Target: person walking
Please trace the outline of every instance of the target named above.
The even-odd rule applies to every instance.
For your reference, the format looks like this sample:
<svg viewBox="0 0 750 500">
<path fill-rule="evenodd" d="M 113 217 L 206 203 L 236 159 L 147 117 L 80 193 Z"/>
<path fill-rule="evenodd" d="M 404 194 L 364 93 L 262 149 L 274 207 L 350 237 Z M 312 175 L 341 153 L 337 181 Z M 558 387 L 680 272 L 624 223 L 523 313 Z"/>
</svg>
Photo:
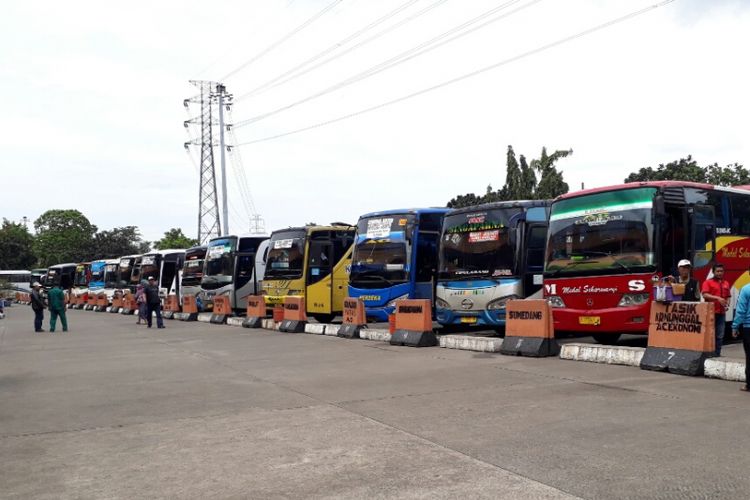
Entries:
<svg viewBox="0 0 750 500">
<path fill-rule="evenodd" d="M 147 322 L 148 328 L 152 328 L 152 316 L 155 312 L 157 321 L 157 328 L 164 329 L 163 319 L 161 313 L 161 304 L 159 294 L 159 288 L 154 277 L 149 276 L 148 279 L 148 285 L 145 289 L 147 308 Z"/>
<path fill-rule="evenodd" d="M 740 389 L 744 391 L 750 391 L 750 284 L 746 284 L 741 290 L 739 295 L 732 325 L 732 334 L 735 339 L 740 333 L 742 336 L 743 346 L 745 354 L 745 377 L 746 381 L 744 386 Z"/>
<path fill-rule="evenodd" d="M 715 355 L 720 357 L 726 325 L 726 313 L 731 295 L 730 285 L 724 278 L 724 265 L 717 263 L 712 266 L 713 276 L 704 282 L 701 289 L 703 298 L 708 302 L 714 303 L 715 323 Z"/>
<path fill-rule="evenodd" d="M 34 326 L 35 332 L 43 332 L 42 326 L 44 318 L 44 314 L 43 312 L 45 308 L 44 300 L 41 294 L 41 285 L 38 281 L 32 284 L 33 289 L 30 295 L 32 309 L 35 315 L 34 322 Z"/>
<path fill-rule="evenodd" d="M 59 285 L 55 285 L 50 291 L 48 295 L 48 299 L 50 315 L 50 319 L 49 332 L 51 333 L 55 332 L 57 319 L 59 317 L 62 324 L 63 332 L 68 332 L 68 327 L 65 306 L 64 293 Z"/>
<path fill-rule="evenodd" d="M 137 324 L 147 323 L 146 316 L 146 311 L 147 309 L 145 292 L 143 284 L 137 285 L 135 297 L 138 308 L 138 317 Z"/>
</svg>

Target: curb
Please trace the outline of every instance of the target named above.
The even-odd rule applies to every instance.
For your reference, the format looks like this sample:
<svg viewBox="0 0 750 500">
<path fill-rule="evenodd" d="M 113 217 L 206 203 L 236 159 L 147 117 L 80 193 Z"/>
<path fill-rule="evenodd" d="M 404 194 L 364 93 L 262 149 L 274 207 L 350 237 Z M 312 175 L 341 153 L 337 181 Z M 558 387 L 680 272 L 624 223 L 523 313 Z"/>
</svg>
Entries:
<svg viewBox="0 0 750 500">
<path fill-rule="evenodd" d="M 483 352 L 499 352 L 503 343 L 503 338 L 469 336 L 467 335 L 442 335 L 439 337 L 440 347 L 444 348 Z"/>
<path fill-rule="evenodd" d="M 578 343 L 562 344 L 559 357 L 568 360 L 621 365 L 639 367 L 642 358 L 645 352 L 645 348 L 619 346 L 610 346 Z"/>
</svg>

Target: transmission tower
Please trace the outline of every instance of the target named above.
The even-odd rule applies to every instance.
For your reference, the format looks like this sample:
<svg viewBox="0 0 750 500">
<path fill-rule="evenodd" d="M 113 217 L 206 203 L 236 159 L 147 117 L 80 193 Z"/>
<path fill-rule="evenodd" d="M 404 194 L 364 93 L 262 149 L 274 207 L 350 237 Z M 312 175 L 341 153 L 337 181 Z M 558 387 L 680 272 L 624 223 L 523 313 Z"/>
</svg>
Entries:
<svg viewBox="0 0 750 500">
<path fill-rule="evenodd" d="M 199 95 L 183 100 L 186 108 L 192 103 L 200 104 L 200 115 L 185 121 L 183 126 L 200 125 L 200 136 L 185 143 L 186 150 L 191 145 L 200 146 L 199 185 L 198 239 L 201 244 L 214 237 L 222 235 L 222 227 L 220 222 L 214 153 L 214 148 L 219 147 L 222 173 L 222 198 L 224 225 L 223 234 L 229 234 L 226 186 L 225 153 L 224 137 L 223 106 L 231 101 L 231 95 L 227 94 L 225 86 L 219 83 L 210 81 L 190 81 L 190 83 L 199 89 Z M 214 143 L 214 126 L 219 128 L 219 144 Z M 213 119 L 218 114 L 218 123 Z"/>
</svg>

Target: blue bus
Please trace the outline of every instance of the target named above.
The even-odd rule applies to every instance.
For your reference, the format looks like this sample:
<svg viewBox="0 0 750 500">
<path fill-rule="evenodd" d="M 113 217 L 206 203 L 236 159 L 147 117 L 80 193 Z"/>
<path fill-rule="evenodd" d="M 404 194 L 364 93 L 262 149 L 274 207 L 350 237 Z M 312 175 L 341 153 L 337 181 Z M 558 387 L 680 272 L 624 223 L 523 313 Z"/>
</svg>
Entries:
<svg viewBox="0 0 750 500">
<path fill-rule="evenodd" d="M 544 253 L 551 201 L 536 200 L 499 202 L 455 209 L 444 217 L 440 247 L 438 280 L 435 303 L 436 319 L 441 325 L 484 325 L 500 329 L 505 326 L 505 305 L 508 300 L 528 297 L 542 288 Z"/>
<path fill-rule="evenodd" d="M 395 301 L 404 299 L 434 299 L 435 275 L 437 269 L 439 240 L 443 217 L 450 210 L 446 208 L 423 208 L 394 210 L 364 214 L 358 221 L 349 279 L 348 293 L 350 297 L 364 299 L 367 321 L 384 322 L 395 309 Z"/>
<path fill-rule="evenodd" d="M 106 260 L 96 260 L 91 263 L 89 284 L 88 286 L 89 290 L 94 290 L 103 289 L 105 285 L 104 276 L 105 278 L 105 269 L 107 262 Z"/>
</svg>

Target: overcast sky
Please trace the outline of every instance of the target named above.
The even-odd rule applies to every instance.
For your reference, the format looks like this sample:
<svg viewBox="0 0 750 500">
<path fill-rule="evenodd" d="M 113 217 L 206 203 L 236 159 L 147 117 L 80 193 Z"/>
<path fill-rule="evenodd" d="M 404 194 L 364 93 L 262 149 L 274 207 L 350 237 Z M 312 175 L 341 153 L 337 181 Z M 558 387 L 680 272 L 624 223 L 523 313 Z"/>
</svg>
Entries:
<svg viewBox="0 0 750 500">
<path fill-rule="evenodd" d="M 678 0 L 618 24 L 521 59 L 515 57 L 652 4 L 656 0 L 491 0 L 340 0 L 325 14 L 260 58 L 255 58 L 328 5 L 333 0 L 171 1 L 121 3 L 32 1 L 7 3 L 0 18 L 0 156 L 1 216 L 18 222 L 25 215 L 32 220 L 50 208 L 77 208 L 101 229 L 136 224 L 151 241 L 173 226 L 197 235 L 198 173 L 182 145 L 186 140 L 184 99 L 196 94 L 188 79 L 222 80 L 237 99 L 231 116 L 236 123 L 302 100 L 437 37 L 494 8 L 509 4 L 481 21 L 488 25 L 375 75 L 235 130 L 238 142 L 247 142 L 291 131 L 365 109 L 506 60 L 510 62 L 454 84 L 328 126 L 238 148 L 255 205 L 270 230 L 309 222 L 354 221 L 365 212 L 403 207 L 442 206 L 456 194 L 484 191 L 489 182 L 497 189 L 504 183 L 506 146 L 533 159 L 542 149 L 574 149 L 574 154 L 558 164 L 572 190 L 621 182 L 631 171 L 691 155 L 701 164 L 738 162 L 749 167 L 750 0 Z M 238 98 L 343 41 L 314 65 L 359 43 L 359 47 L 275 88 L 247 97 Z M 235 171 L 229 162 L 230 232 L 246 232 L 250 223 Z M 391 13 L 388 19 L 346 43 L 346 38 Z"/>
</svg>

